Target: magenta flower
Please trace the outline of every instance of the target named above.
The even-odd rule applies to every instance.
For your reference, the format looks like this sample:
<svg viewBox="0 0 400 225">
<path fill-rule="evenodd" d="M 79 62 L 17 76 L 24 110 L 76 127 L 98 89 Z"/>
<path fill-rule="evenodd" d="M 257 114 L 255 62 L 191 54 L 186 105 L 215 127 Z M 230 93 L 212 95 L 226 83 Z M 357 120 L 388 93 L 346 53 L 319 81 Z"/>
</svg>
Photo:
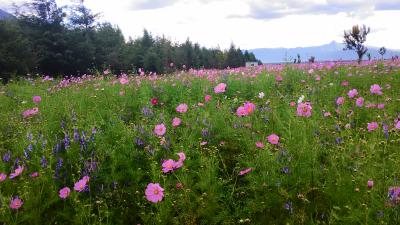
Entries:
<svg viewBox="0 0 400 225">
<path fill-rule="evenodd" d="M 214 93 L 218 94 L 221 93 L 225 92 L 226 88 L 227 85 L 224 83 L 219 83 L 214 89 Z"/>
<path fill-rule="evenodd" d="M 252 171 L 252 168 L 248 168 L 246 169 L 245 169 L 241 171 L 240 171 L 238 175 L 241 176 L 242 176 Z"/>
<path fill-rule="evenodd" d="M 400 120 L 396 122 L 395 127 L 396 129 L 400 130 Z"/>
<path fill-rule="evenodd" d="M 372 123 L 368 123 L 367 127 L 369 132 L 376 130 L 378 127 L 378 123 L 376 122 L 370 122 Z"/>
<path fill-rule="evenodd" d="M 256 147 L 260 148 L 264 148 L 264 144 L 261 142 L 256 142 Z"/>
<path fill-rule="evenodd" d="M 377 108 L 380 109 L 384 109 L 385 105 L 384 103 L 381 103 L 377 105 Z"/>
<path fill-rule="evenodd" d="M 59 196 L 61 199 L 65 199 L 69 196 L 71 191 L 69 187 L 65 187 L 59 190 Z"/>
<path fill-rule="evenodd" d="M 312 107 L 310 103 L 308 102 L 305 103 L 301 102 L 298 104 L 297 111 L 297 115 L 303 117 L 310 117 L 312 113 Z"/>
<path fill-rule="evenodd" d="M 211 99 L 212 98 L 211 95 L 206 95 L 205 98 L 205 102 L 209 102 Z"/>
<path fill-rule="evenodd" d="M 41 102 L 41 97 L 39 96 L 34 96 L 33 98 L 33 102 L 37 104 Z"/>
<path fill-rule="evenodd" d="M 14 209 L 19 209 L 21 206 L 22 208 L 23 202 L 21 199 L 20 200 L 18 196 L 14 197 L 16 198 L 11 199 L 9 206 L 10 208 L 16 210 Z"/>
<path fill-rule="evenodd" d="M 151 202 L 156 203 L 160 201 L 162 201 L 162 200 L 164 196 L 164 192 L 163 194 L 164 189 L 157 183 L 149 183 L 145 191 L 146 199 Z"/>
<path fill-rule="evenodd" d="M 381 95 L 383 94 L 381 88 L 378 84 L 373 84 L 370 88 L 371 95 L 372 94 Z"/>
<path fill-rule="evenodd" d="M 292 107 L 296 106 L 296 104 L 293 100 L 291 103 L 290 101 L 290 106 Z"/>
<path fill-rule="evenodd" d="M 176 107 L 176 111 L 180 113 L 183 113 L 187 112 L 188 109 L 188 105 L 184 103 L 182 104 L 181 104 Z"/>
<path fill-rule="evenodd" d="M 247 115 L 247 111 L 246 111 L 245 107 L 241 106 L 239 107 L 238 108 L 236 112 L 237 116 L 241 117 L 242 116 L 246 116 Z"/>
<path fill-rule="evenodd" d="M 167 159 L 169 160 L 165 160 L 162 164 L 162 168 L 163 166 L 162 171 L 165 173 L 167 173 L 174 170 L 176 165 L 176 162 L 174 160 L 170 159 Z"/>
<path fill-rule="evenodd" d="M 177 154 L 179 157 L 179 161 L 183 161 L 181 162 L 185 161 L 186 157 L 185 153 L 181 152 L 177 153 Z"/>
<path fill-rule="evenodd" d="M 354 98 L 357 94 L 358 96 L 358 91 L 355 89 L 350 90 L 348 93 L 348 97 L 350 98 Z"/>
<path fill-rule="evenodd" d="M 120 78 L 119 79 L 120 84 L 124 85 L 129 83 L 129 79 L 125 76 L 123 76 Z"/>
<path fill-rule="evenodd" d="M 180 125 L 181 123 L 181 119 L 176 117 L 174 119 L 173 117 L 172 124 L 175 128 L 176 127 Z"/>
<path fill-rule="evenodd" d="M 0 182 L 3 182 L 5 179 L 6 181 L 7 175 L 3 173 L 0 173 Z"/>
<path fill-rule="evenodd" d="M 368 180 L 367 182 L 367 186 L 370 190 L 374 185 L 374 181 L 372 180 Z"/>
<path fill-rule="evenodd" d="M 84 191 L 87 185 L 87 183 L 89 180 L 88 178 L 90 177 L 86 176 L 85 177 L 81 179 L 77 182 L 74 185 L 74 190 L 80 192 Z"/>
<path fill-rule="evenodd" d="M 39 110 L 36 106 L 35 108 L 29 109 L 23 112 L 22 114 L 24 118 L 26 118 L 36 114 L 40 111 Z"/>
<path fill-rule="evenodd" d="M 338 97 L 336 101 L 337 106 L 338 105 L 340 105 L 344 104 L 344 100 L 345 101 L 344 97 Z"/>
<path fill-rule="evenodd" d="M 34 172 L 29 175 L 30 177 L 35 178 L 39 176 L 39 173 L 38 172 Z"/>
<path fill-rule="evenodd" d="M 278 135 L 274 134 L 272 134 L 267 137 L 269 143 L 275 145 L 277 145 L 279 143 L 279 139 L 280 139 Z"/>
<path fill-rule="evenodd" d="M 166 128 L 164 124 L 159 124 L 157 125 L 156 125 L 154 129 L 154 133 L 159 136 L 163 136 L 166 132 Z"/>
<path fill-rule="evenodd" d="M 244 107 L 247 112 L 247 114 L 250 114 L 255 111 L 256 107 L 255 104 L 254 104 L 250 102 L 246 102 L 244 105 Z"/>
<path fill-rule="evenodd" d="M 12 172 L 10 175 L 10 179 L 12 179 L 22 174 L 22 173 L 24 169 L 24 167 L 18 166 L 17 170 L 16 168 L 13 174 Z"/>
<path fill-rule="evenodd" d="M 358 107 L 362 107 L 364 103 L 364 98 L 360 97 L 356 99 L 356 104 Z"/>
</svg>

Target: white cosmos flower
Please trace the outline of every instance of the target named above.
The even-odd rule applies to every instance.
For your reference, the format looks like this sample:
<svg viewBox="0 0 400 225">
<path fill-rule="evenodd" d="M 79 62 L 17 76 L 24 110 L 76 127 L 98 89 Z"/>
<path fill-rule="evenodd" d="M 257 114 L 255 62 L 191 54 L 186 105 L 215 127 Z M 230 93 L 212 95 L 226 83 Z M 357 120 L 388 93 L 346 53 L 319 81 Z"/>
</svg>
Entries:
<svg viewBox="0 0 400 225">
<path fill-rule="evenodd" d="M 265 95 L 264 92 L 260 92 L 258 95 L 258 98 L 262 99 L 262 97 L 263 99 Z"/>
<path fill-rule="evenodd" d="M 297 102 L 298 104 L 304 101 L 305 96 L 303 95 L 301 96 L 300 96 Z"/>
</svg>

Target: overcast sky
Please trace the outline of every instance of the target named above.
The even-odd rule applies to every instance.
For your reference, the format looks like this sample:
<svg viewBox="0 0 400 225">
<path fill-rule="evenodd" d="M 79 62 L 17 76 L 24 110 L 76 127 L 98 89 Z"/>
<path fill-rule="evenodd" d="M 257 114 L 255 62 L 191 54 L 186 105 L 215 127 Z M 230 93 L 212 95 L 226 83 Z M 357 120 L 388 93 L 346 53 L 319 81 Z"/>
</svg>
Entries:
<svg viewBox="0 0 400 225">
<path fill-rule="evenodd" d="M 379 47 L 383 46 L 394 49 L 400 49 L 400 0 L 151 0 L 85 0 L 84 4 L 95 12 L 102 12 L 102 19 L 117 25 L 121 28 L 126 38 L 130 36 L 134 38 L 140 36 L 144 28 L 148 29 L 153 35 L 164 35 L 174 41 L 184 42 L 187 38 L 204 46 L 227 48 L 232 42 L 244 49 L 271 47 L 302 47 L 326 44 L 332 41 L 342 42 L 343 29 L 350 29 L 353 24 L 365 24 L 371 27 L 371 32 L 367 38 L 367 45 Z M 0 7 L 7 8 L 14 0 L 0 0 Z M 56 0 L 60 6 L 72 2 L 67 0 Z"/>
</svg>

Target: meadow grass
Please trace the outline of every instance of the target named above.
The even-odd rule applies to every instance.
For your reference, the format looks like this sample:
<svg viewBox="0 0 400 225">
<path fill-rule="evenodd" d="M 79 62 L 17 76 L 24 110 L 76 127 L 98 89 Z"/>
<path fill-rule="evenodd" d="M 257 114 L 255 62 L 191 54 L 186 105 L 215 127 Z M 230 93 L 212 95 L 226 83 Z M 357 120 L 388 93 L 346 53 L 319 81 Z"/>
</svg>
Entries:
<svg viewBox="0 0 400 225">
<path fill-rule="evenodd" d="M 365 63 L 361 66 L 352 64 L 306 64 L 299 66 L 282 66 L 181 72 L 157 77 L 100 75 L 60 80 L 18 79 L 0 87 L 0 152 L 2 157 L 0 172 L 7 176 L 0 184 L 0 221 L 4 224 L 396 224 L 400 223 L 400 191 L 398 179 L 400 175 L 400 76 L 399 61 Z M 149 183 L 157 183 L 164 189 L 162 200 L 156 203 L 150 202 L 144 193 Z M 164 160 L 171 159 L 177 162 L 179 151 L 187 155 L 182 167 L 166 173 L 162 172 Z M 303 95 L 312 108 L 312 115 L 308 118 L 297 115 L 298 99 Z M 255 110 L 249 110 L 245 116 L 237 116 L 237 109 L 248 101 L 256 105 Z M 85 176 L 91 177 L 83 191 L 75 191 L 73 185 Z M 161 136 L 154 134 L 156 124 L 166 125 L 166 133 Z M 17 209 L 12 209 L 11 202 L 17 195 L 24 205 Z M 372 94 L 370 88 L 374 83 L 382 87 L 382 95 Z M 63 200 L 58 192 L 65 187 L 70 187 L 70 195 Z M 279 144 L 268 143 L 267 137 L 272 134 L 279 135 Z M 226 91 L 216 94 L 213 90 L 220 83 L 226 83 Z M 188 104 L 188 111 L 180 114 L 175 108 L 180 104 Z M 24 167 L 23 172 L 14 178 L 9 177 L 19 165 Z M 38 107 L 38 113 L 23 117 L 22 112 Z M 172 127 L 172 120 L 176 117 L 182 120 L 180 126 Z M 364 97 L 364 106 L 358 107 L 355 102 L 358 97 Z M 378 129 L 369 131 L 367 125 L 377 121 Z M 352 98 L 347 95 L 351 89 L 357 89 L 358 95 Z M 336 101 L 339 96 L 344 97 L 344 104 L 338 105 Z M 41 100 L 38 104 L 32 101 L 33 96 L 40 96 Z M 211 101 L 205 101 L 205 95 L 211 95 Z"/>
</svg>

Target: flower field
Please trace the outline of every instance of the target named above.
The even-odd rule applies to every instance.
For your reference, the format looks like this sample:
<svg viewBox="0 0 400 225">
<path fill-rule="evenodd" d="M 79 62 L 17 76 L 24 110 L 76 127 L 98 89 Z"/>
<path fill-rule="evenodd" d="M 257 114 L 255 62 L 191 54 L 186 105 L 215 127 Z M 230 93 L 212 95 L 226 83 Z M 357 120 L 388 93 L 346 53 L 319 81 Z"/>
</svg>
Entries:
<svg viewBox="0 0 400 225">
<path fill-rule="evenodd" d="M 101 74 L 59 79 L 48 77 L 15 80 L 0 87 L 0 224 L 400 224 L 400 102 L 400 60 L 365 62 L 361 65 L 343 62 L 318 64 L 276 65 L 220 70 L 195 70 L 179 71 L 169 75 L 113 75 L 109 70 Z"/>
</svg>

